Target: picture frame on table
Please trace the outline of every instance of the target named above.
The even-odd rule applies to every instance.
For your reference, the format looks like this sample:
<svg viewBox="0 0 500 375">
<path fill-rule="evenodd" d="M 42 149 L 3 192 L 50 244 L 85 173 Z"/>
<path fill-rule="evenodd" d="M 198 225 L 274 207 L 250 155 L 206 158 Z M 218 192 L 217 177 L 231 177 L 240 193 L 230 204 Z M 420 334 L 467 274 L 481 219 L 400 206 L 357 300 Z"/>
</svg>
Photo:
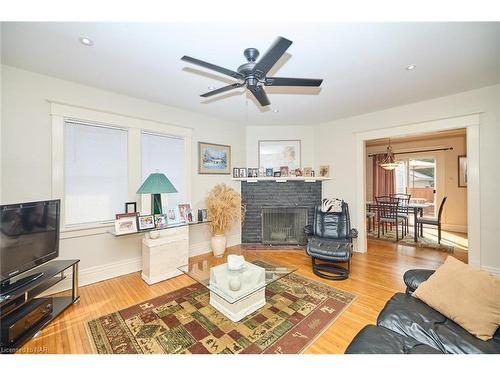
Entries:
<svg viewBox="0 0 500 375">
<path fill-rule="evenodd" d="M 140 217 L 139 215 L 137 219 L 138 223 L 138 228 L 139 230 L 143 230 L 154 229 L 155 227 L 155 223 L 154 216 L 152 215 L 141 215 Z"/>
<path fill-rule="evenodd" d="M 137 233 L 137 213 L 125 213 L 123 214 L 116 214 L 115 219 L 115 235 L 122 235 L 132 233 Z"/>
<path fill-rule="evenodd" d="M 274 170 L 272 169 L 274 168 L 266 168 L 266 177 L 273 177 Z"/>
<path fill-rule="evenodd" d="M 239 170 L 239 174 L 240 178 L 247 178 L 247 169 L 245 168 L 240 168 Z"/>
<path fill-rule="evenodd" d="M 181 223 L 180 218 L 180 214 L 179 207 L 177 206 L 169 206 L 171 207 L 167 207 L 166 214 L 167 220 L 167 224 L 169 225 L 173 225 Z"/>
<path fill-rule="evenodd" d="M 296 168 L 295 171 L 295 176 L 297 177 L 301 177 L 303 174 L 303 172 L 301 168 Z"/>
<path fill-rule="evenodd" d="M 227 175 L 231 174 L 231 145 L 226 145 L 202 142 L 198 142 L 198 174 L 220 174 Z"/>
<path fill-rule="evenodd" d="M 233 168 L 233 178 L 240 178 L 240 172 L 239 174 L 240 169 L 238 168 Z"/>
<path fill-rule="evenodd" d="M 273 177 L 281 177 L 281 172 L 277 171 L 273 173 Z"/>
<path fill-rule="evenodd" d="M 180 216 L 180 221 L 183 222 L 190 223 L 194 222 L 194 219 L 192 211 L 191 204 L 189 203 L 178 204 Z"/>
<path fill-rule="evenodd" d="M 156 228 L 160 228 L 165 227 L 168 225 L 167 214 L 158 214 L 154 215 L 154 223 Z"/>
<path fill-rule="evenodd" d="M 463 188 L 467 188 L 467 156 L 465 155 L 461 155 L 459 156 L 458 157 L 458 187 Z"/>
<path fill-rule="evenodd" d="M 125 213 L 136 213 L 137 211 L 137 203 L 135 202 L 126 202 L 125 205 Z"/>
<path fill-rule="evenodd" d="M 283 166 L 287 166 L 290 170 L 302 167 L 301 166 L 301 140 L 259 140 L 259 148 L 258 152 L 259 158 L 259 167 L 271 167 L 275 170 L 279 170 Z"/>
<path fill-rule="evenodd" d="M 264 168 L 260 167 L 258 170 L 258 177 L 265 177 L 265 175 L 266 173 Z"/>
</svg>

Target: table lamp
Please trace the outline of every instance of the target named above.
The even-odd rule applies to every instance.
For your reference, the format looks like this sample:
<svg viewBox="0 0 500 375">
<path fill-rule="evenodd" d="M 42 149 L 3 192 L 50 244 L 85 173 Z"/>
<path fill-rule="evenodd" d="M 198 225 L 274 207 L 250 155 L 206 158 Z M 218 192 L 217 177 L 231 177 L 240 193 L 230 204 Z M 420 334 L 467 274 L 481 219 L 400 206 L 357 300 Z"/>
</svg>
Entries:
<svg viewBox="0 0 500 375">
<path fill-rule="evenodd" d="M 151 194 L 151 214 L 162 214 L 161 193 L 175 193 L 178 191 L 176 189 L 167 177 L 162 173 L 151 173 L 143 183 L 136 193 L 141 194 Z"/>
</svg>

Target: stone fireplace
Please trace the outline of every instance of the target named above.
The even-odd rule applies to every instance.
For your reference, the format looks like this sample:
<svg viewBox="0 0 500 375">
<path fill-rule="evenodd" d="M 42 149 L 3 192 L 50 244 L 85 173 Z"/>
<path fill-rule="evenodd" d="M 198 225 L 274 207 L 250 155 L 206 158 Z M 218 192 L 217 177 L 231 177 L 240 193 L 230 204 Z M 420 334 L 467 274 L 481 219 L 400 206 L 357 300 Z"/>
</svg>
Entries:
<svg viewBox="0 0 500 375">
<path fill-rule="evenodd" d="M 289 180 L 286 182 L 264 181 L 253 182 L 241 181 L 241 191 L 243 202 L 246 206 L 246 214 L 245 221 L 242 227 L 242 243 L 252 244 L 283 245 L 304 245 L 306 240 L 302 230 L 304 226 L 313 222 L 314 212 L 314 206 L 321 203 L 322 185 L 321 181 L 310 182 Z"/>
</svg>

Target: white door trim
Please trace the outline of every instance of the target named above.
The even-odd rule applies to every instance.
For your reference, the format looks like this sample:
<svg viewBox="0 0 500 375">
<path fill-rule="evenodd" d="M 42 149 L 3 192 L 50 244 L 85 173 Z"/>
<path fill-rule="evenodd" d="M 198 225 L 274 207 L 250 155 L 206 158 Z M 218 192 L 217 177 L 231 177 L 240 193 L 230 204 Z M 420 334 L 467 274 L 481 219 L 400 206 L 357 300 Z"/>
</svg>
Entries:
<svg viewBox="0 0 500 375">
<path fill-rule="evenodd" d="M 409 135 L 417 135 L 423 133 L 463 128 L 467 128 L 467 147 L 468 189 L 467 193 L 468 201 L 474 204 L 468 204 L 468 212 L 469 264 L 480 266 L 480 219 L 481 215 L 479 154 L 480 148 L 479 135 L 480 113 L 444 119 L 432 120 L 424 122 L 378 129 L 355 133 L 356 143 L 356 185 L 356 200 L 361 203 L 357 205 L 357 209 L 355 214 L 357 227 L 359 233 L 356 252 L 367 252 L 366 219 L 366 208 L 364 203 L 366 199 L 366 153 L 365 142 L 372 139 Z"/>
</svg>

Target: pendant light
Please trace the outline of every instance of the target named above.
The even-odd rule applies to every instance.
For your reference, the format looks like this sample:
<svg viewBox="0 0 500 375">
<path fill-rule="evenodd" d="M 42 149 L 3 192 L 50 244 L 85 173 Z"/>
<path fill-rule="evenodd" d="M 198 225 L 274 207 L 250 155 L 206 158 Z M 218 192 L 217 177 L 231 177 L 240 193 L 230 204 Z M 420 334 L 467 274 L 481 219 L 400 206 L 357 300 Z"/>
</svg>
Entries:
<svg viewBox="0 0 500 375">
<path fill-rule="evenodd" d="M 389 137 L 389 142 L 384 160 L 382 160 L 379 164 L 383 169 L 388 170 L 393 170 L 398 167 L 399 163 L 395 160 L 395 157 L 390 144 L 390 139 Z"/>
</svg>

